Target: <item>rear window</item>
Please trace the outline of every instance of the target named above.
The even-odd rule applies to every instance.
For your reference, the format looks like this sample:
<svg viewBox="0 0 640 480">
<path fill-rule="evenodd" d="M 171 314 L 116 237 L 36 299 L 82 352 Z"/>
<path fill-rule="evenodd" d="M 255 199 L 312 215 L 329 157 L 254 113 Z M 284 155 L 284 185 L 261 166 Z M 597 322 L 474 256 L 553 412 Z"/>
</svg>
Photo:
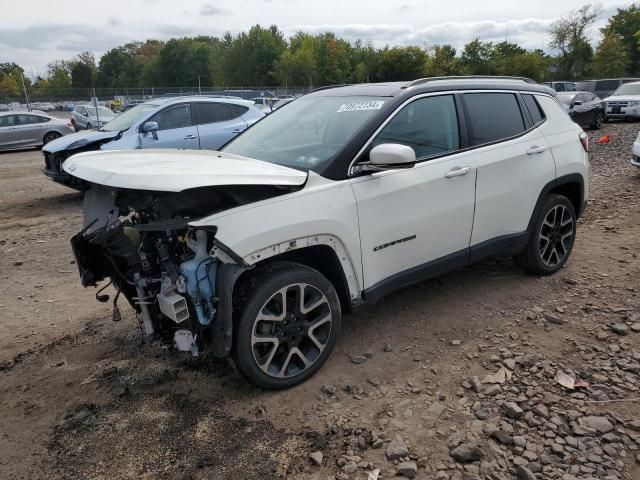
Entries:
<svg viewBox="0 0 640 480">
<path fill-rule="evenodd" d="M 601 81 L 597 81 L 596 84 L 595 90 L 598 91 L 605 91 L 610 90 L 612 91 L 618 88 L 618 87 L 621 83 L 621 81 L 617 80 L 603 80 Z"/>
<path fill-rule="evenodd" d="M 245 114 L 249 109 L 247 106 L 238 105 L 234 104 L 228 104 L 228 105 L 231 110 L 232 114 L 232 118 L 237 118 Z"/>
<path fill-rule="evenodd" d="M 529 94 L 522 95 L 525 104 L 532 118 L 534 124 L 536 125 L 540 123 L 545 119 L 544 114 L 541 109 L 534 96 Z"/>
<path fill-rule="evenodd" d="M 473 93 L 464 95 L 465 102 L 471 125 L 470 126 L 474 146 L 498 141 L 518 135 L 525 131 L 524 120 L 516 96 L 510 93 Z"/>
<path fill-rule="evenodd" d="M 230 108 L 224 103 L 197 103 L 196 106 L 197 123 L 201 125 L 226 121 L 232 119 L 232 113 Z"/>
<path fill-rule="evenodd" d="M 582 82 L 578 82 L 576 85 L 576 90 L 579 91 L 593 91 L 594 89 L 595 82 L 589 81 L 584 81 Z"/>
</svg>

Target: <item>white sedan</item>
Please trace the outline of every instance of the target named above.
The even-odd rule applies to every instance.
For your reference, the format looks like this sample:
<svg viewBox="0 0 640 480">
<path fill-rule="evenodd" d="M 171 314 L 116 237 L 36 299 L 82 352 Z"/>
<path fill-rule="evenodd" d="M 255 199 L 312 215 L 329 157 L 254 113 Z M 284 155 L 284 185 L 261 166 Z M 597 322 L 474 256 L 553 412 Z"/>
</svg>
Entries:
<svg viewBox="0 0 640 480">
<path fill-rule="evenodd" d="M 639 132 L 638 136 L 635 141 L 632 148 L 632 156 L 631 161 L 632 165 L 633 165 L 640 168 L 640 134 Z"/>
</svg>

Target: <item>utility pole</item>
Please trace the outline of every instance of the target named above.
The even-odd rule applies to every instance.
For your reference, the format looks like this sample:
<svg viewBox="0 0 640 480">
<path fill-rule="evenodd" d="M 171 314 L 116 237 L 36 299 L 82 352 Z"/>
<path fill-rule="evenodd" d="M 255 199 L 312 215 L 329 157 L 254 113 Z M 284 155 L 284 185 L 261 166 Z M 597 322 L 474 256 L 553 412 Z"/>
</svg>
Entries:
<svg viewBox="0 0 640 480">
<path fill-rule="evenodd" d="M 198 89 L 200 97 L 202 95 L 201 88 L 201 79 L 200 81 L 201 76 L 199 74 L 198 77 Z"/>
<path fill-rule="evenodd" d="M 27 105 L 27 109 L 30 113 L 31 110 L 30 103 L 24 79 L 24 75 L 21 71 L 21 79 L 24 93 L 25 99 Z"/>
</svg>

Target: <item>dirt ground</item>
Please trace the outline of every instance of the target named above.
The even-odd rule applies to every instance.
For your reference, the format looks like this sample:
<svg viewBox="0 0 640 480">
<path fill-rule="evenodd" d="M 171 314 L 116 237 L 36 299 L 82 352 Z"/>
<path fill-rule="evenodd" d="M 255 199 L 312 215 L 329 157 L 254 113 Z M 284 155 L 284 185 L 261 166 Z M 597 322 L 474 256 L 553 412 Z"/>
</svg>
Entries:
<svg viewBox="0 0 640 480">
<path fill-rule="evenodd" d="M 499 361 L 511 367 L 521 384 L 503 385 L 502 396 L 519 395 L 523 405 L 552 393 L 558 397 L 551 407 L 559 416 L 599 412 L 616 422 L 622 445 L 600 471 L 586 462 L 568 462 L 565 453 L 551 458 L 537 478 L 558 478 L 565 471 L 577 478 L 640 478 L 637 456 L 640 440 L 624 430 L 627 422 L 640 419 L 639 369 L 619 367 L 640 362 L 640 332 L 618 335 L 609 329 L 612 322 L 636 326 L 640 319 L 640 171 L 629 164 L 630 148 L 640 126 L 626 123 L 606 125 L 600 132 L 589 132 L 592 141 L 590 206 L 580 223 L 574 252 L 563 272 L 543 279 L 525 275 L 508 259 L 489 261 L 392 294 L 377 304 L 345 319 L 341 337 L 331 359 L 312 380 L 285 392 L 266 392 L 249 386 L 225 363 L 177 354 L 156 344 L 142 345 L 133 312 L 123 306 L 123 321 L 112 323 L 110 305 L 95 302 L 95 290 L 81 288 L 68 240 L 81 226 L 81 195 L 49 181 L 39 172 L 43 164 L 40 151 L 0 153 L 0 469 L 1 479 L 71 478 L 90 479 L 162 478 L 169 479 L 370 478 L 378 468 L 382 479 L 394 476 L 396 465 L 385 457 L 385 448 L 357 447 L 359 433 L 374 430 L 386 446 L 391 439 L 400 438 L 410 447 L 405 460 L 417 460 L 418 478 L 515 478 L 517 461 L 511 452 L 477 431 L 471 413 L 489 397 L 461 388 L 466 379 L 494 372 Z M 609 398 L 626 401 L 589 403 L 594 390 L 578 393 L 562 390 L 546 372 L 560 369 L 593 379 L 595 370 L 607 372 Z M 490 463 L 474 467 L 458 465 L 448 454 L 453 434 L 477 435 Z M 513 421 L 512 426 L 539 440 L 538 451 L 555 447 L 537 433 L 539 429 Z M 613 137 L 610 144 L 596 145 L 592 140 L 608 132 Z M 307 456 L 313 451 L 323 452 L 321 466 L 314 465 Z M 350 355 L 366 355 L 365 363 L 352 363 Z"/>
</svg>

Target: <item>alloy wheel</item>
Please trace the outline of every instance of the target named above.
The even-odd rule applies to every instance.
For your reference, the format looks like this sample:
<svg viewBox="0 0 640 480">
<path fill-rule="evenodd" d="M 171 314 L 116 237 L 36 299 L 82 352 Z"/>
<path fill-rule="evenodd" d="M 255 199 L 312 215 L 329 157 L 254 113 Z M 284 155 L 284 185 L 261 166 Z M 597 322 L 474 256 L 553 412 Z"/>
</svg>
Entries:
<svg viewBox="0 0 640 480">
<path fill-rule="evenodd" d="M 552 268 L 561 264 L 567 256 L 570 250 L 573 240 L 575 224 L 573 217 L 569 209 L 564 205 L 557 205 L 549 210 L 543 222 L 540 230 L 538 239 L 540 259 L 545 266 Z"/>
<path fill-rule="evenodd" d="M 60 135 L 54 132 L 50 132 L 46 134 L 43 140 L 43 143 L 46 144 L 60 137 Z"/>
<path fill-rule="evenodd" d="M 251 337 L 251 347 L 254 359 L 259 368 L 268 375 L 275 378 L 290 378 L 300 374 L 312 366 L 320 357 L 329 342 L 333 325 L 333 314 L 328 299 L 317 287 L 304 283 L 295 283 L 280 289 L 267 300 L 260 310 L 254 322 Z"/>
</svg>

